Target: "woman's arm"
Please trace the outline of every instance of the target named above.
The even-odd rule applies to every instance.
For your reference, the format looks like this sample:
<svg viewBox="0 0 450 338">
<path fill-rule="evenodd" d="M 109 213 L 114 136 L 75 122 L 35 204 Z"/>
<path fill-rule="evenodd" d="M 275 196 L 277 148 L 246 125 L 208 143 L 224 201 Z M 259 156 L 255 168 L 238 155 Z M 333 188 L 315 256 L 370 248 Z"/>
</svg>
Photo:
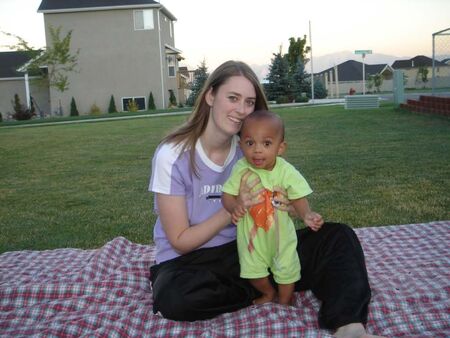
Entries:
<svg viewBox="0 0 450 338">
<path fill-rule="evenodd" d="M 164 230 L 171 245 L 179 254 L 185 254 L 198 248 L 210 240 L 231 222 L 231 215 L 223 208 L 202 223 L 190 226 L 188 216 L 186 205 L 186 201 L 184 196 L 176 196 L 157 193 L 156 196 L 160 219 Z"/>
</svg>

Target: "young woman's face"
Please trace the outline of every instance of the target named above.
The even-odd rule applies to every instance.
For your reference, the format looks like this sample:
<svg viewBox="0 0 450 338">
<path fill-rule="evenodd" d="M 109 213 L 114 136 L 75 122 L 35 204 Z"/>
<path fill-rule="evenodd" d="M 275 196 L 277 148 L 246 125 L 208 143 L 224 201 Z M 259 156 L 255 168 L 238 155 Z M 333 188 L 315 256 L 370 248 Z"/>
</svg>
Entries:
<svg viewBox="0 0 450 338">
<path fill-rule="evenodd" d="M 284 152 L 286 145 L 282 138 L 279 127 L 272 124 L 270 120 L 264 119 L 252 119 L 245 122 L 245 124 L 241 131 L 240 138 L 240 146 L 247 161 L 255 168 L 268 170 L 272 170 L 276 163 L 276 157 Z"/>
<path fill-rule="evenodd" d="M 256 92 L 252 83 L 245 76 L 232 76 L 217 89 L 216 93 L 213 93 L 211 88 L 206 96 L 206 100 L 211 108 L 211 115 L 208 124 L 217 128 L 217 132 L 224 133 L 229 136 L 234 135 L 239 132 L 244 118 L 254 111 L 256 98 Z"/>
</svg>

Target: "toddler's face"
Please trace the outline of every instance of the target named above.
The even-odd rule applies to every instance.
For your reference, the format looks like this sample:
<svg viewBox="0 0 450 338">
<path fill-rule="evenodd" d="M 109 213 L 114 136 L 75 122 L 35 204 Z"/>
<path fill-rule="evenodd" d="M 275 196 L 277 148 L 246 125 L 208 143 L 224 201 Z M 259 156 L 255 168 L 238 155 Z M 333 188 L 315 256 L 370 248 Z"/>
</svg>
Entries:
<svg viewBox="0 0 450 338">
<path fill-rule="evenodd" d="M 240 145 L 244 155 L 247 160 L 253 167 L 268 170 L 272 170 L 276 162 L 276 157 L 284 152 L 286 145 L 278 128 L 272 124 L 270 120 L 264 119 L 253 119 L 249 121 L 245 121 L 241 130 L 240 141 Z"/>
</svg>

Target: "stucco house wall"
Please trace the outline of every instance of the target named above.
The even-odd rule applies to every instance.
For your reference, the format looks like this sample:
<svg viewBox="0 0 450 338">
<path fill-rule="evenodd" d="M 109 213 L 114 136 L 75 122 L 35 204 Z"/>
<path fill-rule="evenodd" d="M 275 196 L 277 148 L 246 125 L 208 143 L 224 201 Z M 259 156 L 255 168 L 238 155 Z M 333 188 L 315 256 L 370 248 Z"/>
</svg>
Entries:
<svg viewBox="0 0 450 338">
<path fill-rule="evenodd" d="M 157 109 L 169 107 L 170 90 L 178 97 L 178 90 L 176 74 L 178 69 L 178 59 L 181 52 L 174 47 L 174 28 L 173 21 L 177 19 L 161 5 L 153 1 L 135 1 L 135 6 L 126 1 L 121 5 L 116 1 L 114 6 L 100 6 L 83 8 L 81 4 L 75 2 L 72 6 L 79 8 L 54 8 L 60 4 L 52 2 L 48 8 L 44 0 L 39 11 L 44 13 L 47 46 L 52 45 L 50 27 L 61 29 L 60 35 L 62 39 L 70 30 L 72 34 L 71 43 L 72 55 L 79 51 L 77 71 L 69 74 L 69 89 L 62 93 L 50 87 L 51 112 L 56 115 L 62 106 L 64 116 L 70 113 L 70 103 L 73 96 L 80 114 L 89 113 L 95 104 L 103 112 L 107 112 L 111 96 L 114 96 L 116 108 L 120 111 L 125 110 L 129 98 L 137 98 L 147 110 L 149 93 L 152 92 Z M 152 23 L 144 29 L 137 27 L 136 13 L 146 11 L 146 23 Z M 87 3 L 87 7 L 93 4 Z M 149 16 L 153 19 L 148 21 Z"/>
<path fill-rule="evenodd" d="M 6 119 L 14 113 L 13 105 L 14 95 L 18 94 L 21 103 L 25 106 L 27 105 L 25 83 L 25 79 L 20 77 L 7 79 L 0 79 L 0 112 L 2 115 L 3 119 Z M 49 92 L 48 88 L 37 84 L 30 78 L 30 93 L 37 105 L 35 113 L 39 116 L 39 112 L 38 108 L 44 113 L 49 111 Z"/>
</svg>

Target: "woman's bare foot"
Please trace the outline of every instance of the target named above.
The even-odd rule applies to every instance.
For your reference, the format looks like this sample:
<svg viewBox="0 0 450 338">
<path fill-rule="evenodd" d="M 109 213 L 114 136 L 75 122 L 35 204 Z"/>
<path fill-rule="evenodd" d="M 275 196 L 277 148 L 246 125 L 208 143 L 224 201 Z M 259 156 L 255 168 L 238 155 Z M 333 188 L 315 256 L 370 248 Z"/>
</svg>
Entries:
<svg viewBox="0 0 450 338">
<path fill-rule="evenodd" d="M 382 336 L 372 335 L 367 333 L 364 327 L 361 323 L 350 323 L 352 324 L 345 325 L 337 329 L 334 336 L 337 338 L 383 338 Z"/>
</svg>

